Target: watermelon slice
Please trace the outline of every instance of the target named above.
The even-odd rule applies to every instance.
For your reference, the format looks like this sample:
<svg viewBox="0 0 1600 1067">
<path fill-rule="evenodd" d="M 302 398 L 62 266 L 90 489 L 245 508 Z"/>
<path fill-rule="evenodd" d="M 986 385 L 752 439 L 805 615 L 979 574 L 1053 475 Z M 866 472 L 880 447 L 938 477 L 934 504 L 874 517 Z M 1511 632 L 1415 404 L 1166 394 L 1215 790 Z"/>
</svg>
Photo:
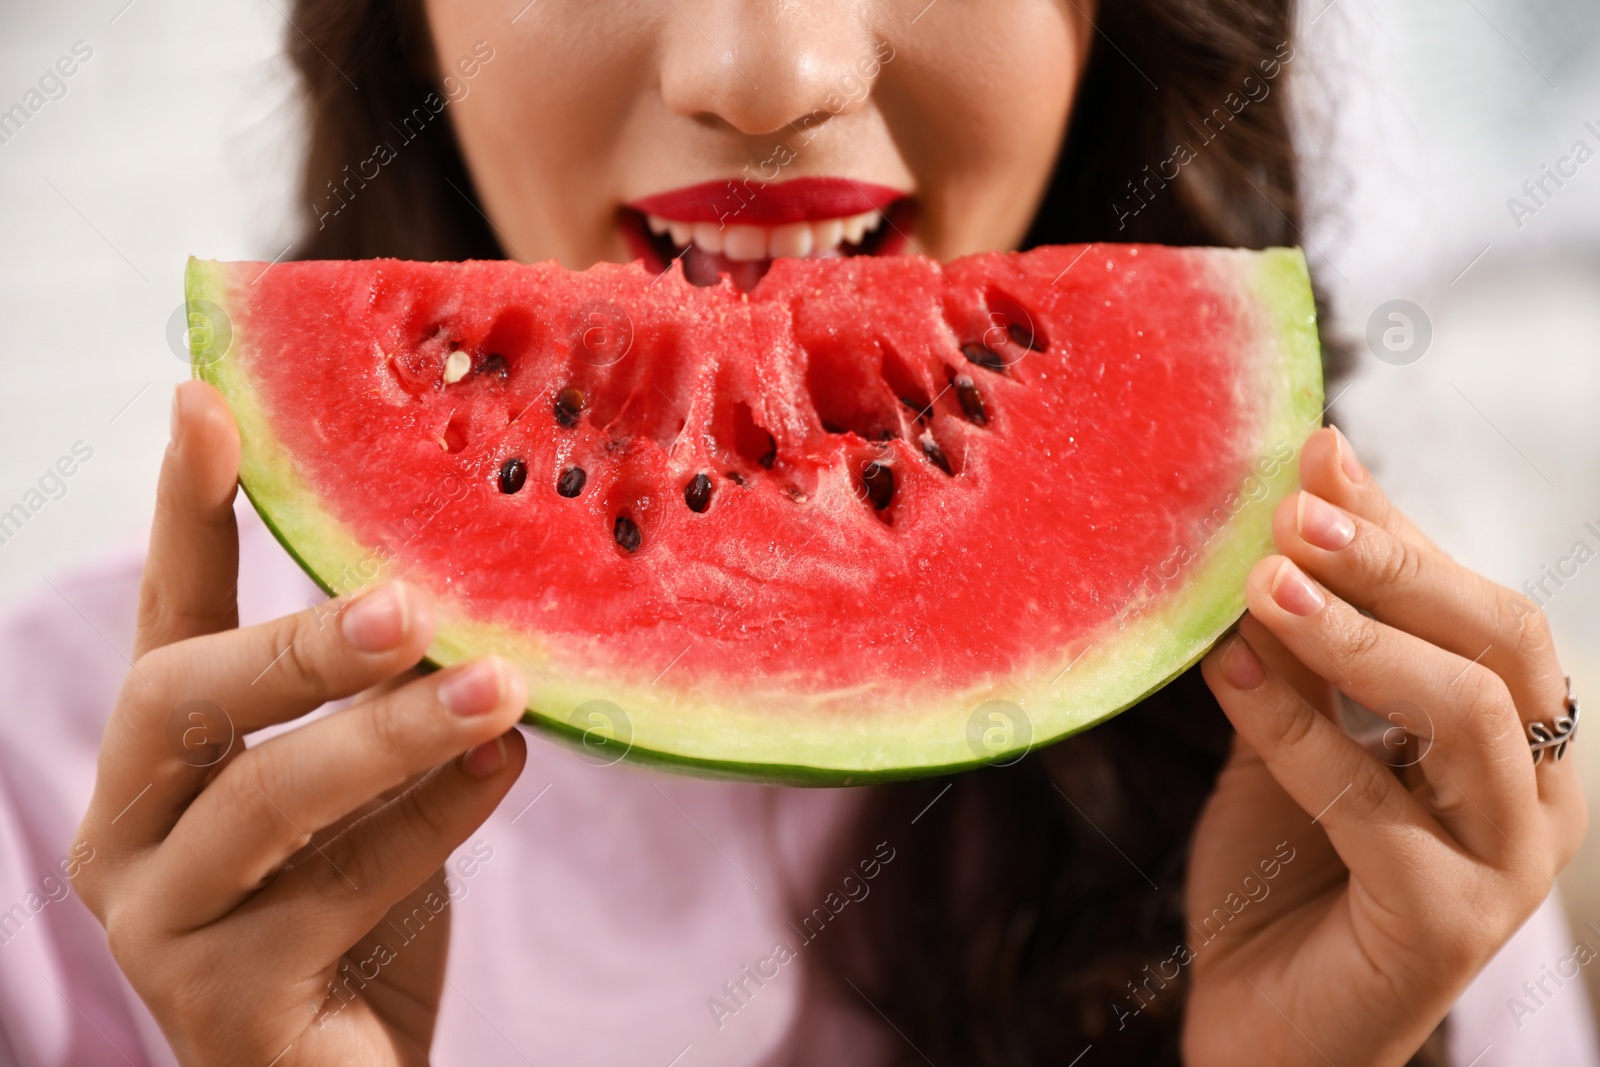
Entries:
<svg viewBox="0 0 1600 1067">
<path fill-rule="evenodd" d="M 440 598 L 435 666 L 494 651 L 524 668 L 531 684 L 528 718 L 608 761 L 624 757 L 709 775 L 836 785 L 910 777 L 1011 760 L 1125 709 L 1191 665 L 1242 613 L 1244 576 L 1270 548 L 1272 507 L 1295 486 L 1298 447 L 1320 421 L 1322 384 L 1315 315 L 1301 253 L 1092 245 L 974 256 L 944 264 L 909 256 L 777 261 L 752 292 L 612 263 L 573 273 L 553 264 L 396 262 L 189 263 L 194 370 L 226 395 L 242 429 L 241 484 L 283 544 L 331 594 L 399 574 Z"/>
</svg>

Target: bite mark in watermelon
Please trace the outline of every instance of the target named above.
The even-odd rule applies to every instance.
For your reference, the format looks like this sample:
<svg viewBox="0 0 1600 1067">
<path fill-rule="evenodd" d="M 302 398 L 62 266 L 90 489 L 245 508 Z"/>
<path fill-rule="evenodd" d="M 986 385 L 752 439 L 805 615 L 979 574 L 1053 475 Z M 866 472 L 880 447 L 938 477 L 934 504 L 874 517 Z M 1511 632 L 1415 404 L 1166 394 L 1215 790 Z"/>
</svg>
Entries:
<svg viewBox="0 0 1600 1067">
<path fill-rule="evenodd" d="M 752 293 L 611 263 L 574 273 L 552 264 L 399 262 L 189 263 L 190 316 L 217 325 L 210 337 L 193 330 L 195 372 L 226 395 L 242 430 L 241 484 L 282 543 L 329 593 L 349 593 L 383 576 L 403 576 L 440 598 L 434 665 L 495 651 L 529 675 L 529 721 L 604 752 L 706 774 L 823 785 L 903 778 L 1010 759 L 1122 711 L 1191 665 L 1240 616 L 1248 568 L 1271 549 L 1271 510 L 1295 486 L 1298 446 L 1320 421 L 1322 382 L 1313 303 L 1301 253 L 1100 245 L 971 256 L 944 265 L 917 257 L 779 260 Z"/>
</svg>

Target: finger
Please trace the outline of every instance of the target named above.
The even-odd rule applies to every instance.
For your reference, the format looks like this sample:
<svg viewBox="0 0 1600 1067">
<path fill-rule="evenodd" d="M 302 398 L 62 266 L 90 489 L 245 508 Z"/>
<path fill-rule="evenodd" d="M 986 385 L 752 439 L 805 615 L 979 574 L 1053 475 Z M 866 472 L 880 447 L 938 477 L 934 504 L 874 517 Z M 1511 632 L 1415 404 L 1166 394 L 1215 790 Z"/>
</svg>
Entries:
<svg viewBox="0 0 1600 1067">
<path fill-rule="evenodd" d="M 1276 543 L 1281 551 L 1339 596 L 1373 613 L 1380 620 L 1486 666 L 1505 680 L 1520 704 L 1531 709 L 1558 709 L 1566 689 L 1548 625 L 1536 606 L 1432 549 L 1419 547 L 1371 521 L 1302 490 L 1281 503 L 1273 521 Z"/>
<path fill-rule="evenodd" d="M 455 885 L 441 866 L 373 923 L 332 969 L 333 993 L 323 1004 L 316 1026 L 326 1026 L 352 1005 L 369 1005 L 380 1018 L 393 1020 L 418 1051 L 430 1048 L 443 988 L 449 946 Z M 378 981 L 363 978 L 381 967 Z"/>
<path fill-rule="evenodd" d="M 155 899 L 167 901 L 166 919 L 174 929 L 194 929 L 233 909 L 325 827 L 389 789 L 506 731 L 521 717 L 527 699 L 525 677 L 502 660 L 489 657 L 422 678 L 394 692 L 275 737 L 245 753 L 190 805 L 158 850 Z"/>
<path fill-rule="evenodd" d="M 349 826 L 381 808 L 390 801 L 412 787 L 429 772 L 425 771 L 411 776 L 399 784 L 378 794 L 312 834 L 302 847 L 287 859 L 284 866 L 291 867 L 303 861 L 341 833 Z M 388 691 L 380 686 L 367 692 L 375 696 Z M 411 678 L 418 677 L 412 673 Z"/>
<path fill-rule="evenodd" d="M 155 652 L 146 668 L 169 701 L 202 698 L 220 705 L 243 733 L 294 719 L 326 703 L 378 685 L 419 662 L 432 638 L 434 621 L 431 598 L 422 589 L 398 579 L 286 616 L 224 634 L 203 637 Z"/>
<path fill-rule="evenodd" d="M 1324 427 L 1311 435 L 1302 448 L 1299 471 L 1303 488 L 1383 527 L 1402 539 L 1419 547 L 1438 548 L 1411 520 L 1392 504 L 1357 457 L 1347 438 L 1336 427 Z"/>
<path fill-rule="evenodd" d="M 419 773 L 371 798 L 309 836 L 305 844 L 286 861 L 285 866 L 293 866 L 337 836 L 350 825 L 377 810 L 420 780 L 424 774 Z M 376 699 L 398 689 L 421 676 L 416 671 L 408 671 L 367 689 L 353 699 L 357 704 Z"/>
<path fill-rule="evenodd" d="M 1484 578 L 1432 548 L 1412 543 L 1369 520 L 1303 491 L 1280 503 L 1273 522 L 1278 549 L 1338 596 L 1370 612 L 1381 621 L 1487 667 L 1507 683 L 1524 725 L 1537 720 L 1552 724 L 1564 710 L 1566 686 L 1547 619 L 1531 601 Z M 1540 793 L 1550 800 L 1552 793 L 1578 790 L 1577 775 L 1565 764 L 1538 775 Z"/>
<path fill-rule="evenodd" d="M 374 928 L 390 909 L 438 871 L 451 855 L 488 817 L 513 786 L 526 762 L 526 741 L 515 728 L 434 769 L 417 784 L 373 814 L 353 824 L 324 848 L 323 853 L 291 868 L 240 909 L 240 915 L 271 930 L 289 930 L 309 951 L 330 951 L 330 959 Z M 443 916 L 444 900 L 427 902 L 428 914 Z M 391 943 L 396 955 L 414 946 Z"/>
<path fill-rule="evenodd" d="M 150 649 L 192 636 L 229 629 L 237 624 L 236 590 L 239 541 L 232 507 L 237 487 L 239 437 L 232 415 L 218 392 L 205 382 L 190 381 L 180 384 L 174 393 L 171 437 L 158 484 L 156 509 L 141 587 L 134 648 L 135 661 Z"/>
<path fill-rule="evenodd" d="M 1245 637 L 1270 672 L 1290 683 L 1307 703 L 1339 722 L 1340 702 L 1337 689 L 1298 659 L 1268 630 L 1256 619 L 1247 614 L 1238 621 L 1238 632 Z"/>
<path fill-rule="evenodd" d="M 1424 753 L 1419 766 L 1430 786 L 1429 808 L 1473 854 L 1496 861 L 1505 860 L 1507 852 L 1543 832 L 1531 762 L 1514 704 L 1503 682 L 1487 668 L 1361 614 L 1317 584 L 1285 557 L 1273 556 L 1256 565 L 1247 581 L 1246 597 L 1250 612 L 1303 662 L 1358 703 L 1386 717 L 1392 712 L 1408 717 L 1407 730 L 1422 737 Z"/>
<path fill-rule="evenodd" d="M 1314 434 L 1302 451 L 1300 472 L 1303 488 L 1380 527 L 1422 552 L 1431 551 L 1443 560 L 1449 558 L 1394 506 L 1366 471 L 1343 433 L 1331 428 Z M 1551 727 L 1564 712 L 1565 682 L 1558 691 L 1552 683 L 1558 671 L 1547 621 L 1531 599 L 1503 591 L 1493 616 L 1497 621 L 1495 635 L 1488 638 L 1496 647 L 1524 650 L 1532 668 L 1513 669 L 1506 666 L 1507 656 L 1497 659 L 1492 669 L 1508 679 L 1523 722 L 1542 721 Z M 1581 786 L 1575 768 L 1545 760 L 1541 761 L 1536 777 L 1540 797 L 1566 856 L 1576 849 L 1586 822 Z"/>
<path fill-rule="evenodd" d="M 1256 752 L 1279 785 L 1316 824 L 1322 827 L 1347 867 L 1381 896 L 1387 891 L 1402 899 L 1407 890 L 1405 872 L 1415 867 L 1427 842 L 1442 840 L 1443 829 L 1391 772 L 1327 717 L 1308 704 L 1288 682 L 1266 668 L 1245 637 L 1233 635 L 1210 652 L 1202 662 L 1202 675 L 1240 737 Z"/>
<path fill-rule="evenodd" d="M 293 720 L 322 705 L 384 681 L 418 663 L 433 634 L 433 616 L 429 597 L 402 582 L 371 587 L 358 595 L 252 627 L 192 638 L 156 649 L 143 658 L 144 679 L 130 679 L 102 738 L 96 786 L 84 826 L 111 849 L 148 848 L 166 836 L 191 799 L 243 749 L 243 736 L 268 725 Z"/>
</svg>

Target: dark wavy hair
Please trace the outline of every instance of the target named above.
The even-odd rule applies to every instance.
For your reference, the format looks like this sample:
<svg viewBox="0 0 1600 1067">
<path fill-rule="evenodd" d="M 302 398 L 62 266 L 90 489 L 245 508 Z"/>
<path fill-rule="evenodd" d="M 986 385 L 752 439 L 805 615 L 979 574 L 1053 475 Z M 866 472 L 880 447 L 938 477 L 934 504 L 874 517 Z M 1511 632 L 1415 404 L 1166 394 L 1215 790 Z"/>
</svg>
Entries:
<svg viewBox="0 0 1600 1067">
<path fill-rule="evenodd" d="M 1186 970 L 1147 1001 L 1130 999 L 1130 989 L 1187 938 L 1182 892 L 1193 826 L 1232 744 L 1232 731 L 1197 671 L 1191 671 L 1118 718 L 1018 762 L 941 779 L 870 787 L 858 826 L 837 847 L 841 870 L 885 840 L 896 850 L 865 902 L 843 910 L 811 953 L 813 993 L 843 997 L 875 1021 L 879 1011 L 899 1033 L 895 1056 L 908 1065 L 1179 1064 Z M 1109 0 L 1103 3 L 1064 146 L 1027 244 L 1124 241 L 1253 247 L 1300 244 L 1301 208 L 1285 88 L 1293 61 L 1292 0 Z M 295 0 L 287 41 L 309 108 L 303 189 L 310 215 L 296 258 L 501 259 L 503 252 L 480 208 L 447 114 L 426 124 L 357 196 L 342 199 L 353 161 L 366 159 L 441 83 L 420 0 Z M 1442 1027 L 1411 1061 L 1417 1067 L 1445 1064 Z M 1336 354 L 1327 359 L 1330 379 L 1345 369 Z"/>
</svg>

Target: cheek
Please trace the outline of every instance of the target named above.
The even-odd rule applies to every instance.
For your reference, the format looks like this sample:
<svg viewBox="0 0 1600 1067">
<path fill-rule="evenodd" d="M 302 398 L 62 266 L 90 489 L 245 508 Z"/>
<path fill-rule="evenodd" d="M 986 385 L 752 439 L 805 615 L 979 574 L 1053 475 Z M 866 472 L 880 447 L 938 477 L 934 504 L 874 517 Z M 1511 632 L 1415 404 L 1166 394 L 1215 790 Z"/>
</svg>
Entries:
<svg viewBox="0 0 1600 1067">
<path fill-rule="evenodd" d="M 891 124 L 926 195 L 929 235 L 944 256 L 985 249 L 1013 247 L 1025 233 L 1048 179 L 1062 141 L 1081 64 L 1084 41 L 1073 6 L 1045 0 L 967 8 L 956 6 L 914 53 L 910 43 L 885 73 L 906 58 L 898 91 L 904 122 Z"/>
<path fill-rule="evenodd" d="M 495 50 L 448 112 L 485 211 L 493 219 L 510 256 L 528 260 L 556 259 L 571 267 L 584 267 L 605 256 L 614 237 L 613 205 L 606 197 L 616 165 L 618 133 L 641 94 L 640 72 L 648 69 L 642 58 L 649 39 L 640 26 L 623 24 L 609 7 L 571 0 L 542 0 L 526 8 L 512 27 L 501 9 L 472 0 L 428 0 L 428 16 L 441 68 L 449 69 L 482 40 Z"/>
</svg>

